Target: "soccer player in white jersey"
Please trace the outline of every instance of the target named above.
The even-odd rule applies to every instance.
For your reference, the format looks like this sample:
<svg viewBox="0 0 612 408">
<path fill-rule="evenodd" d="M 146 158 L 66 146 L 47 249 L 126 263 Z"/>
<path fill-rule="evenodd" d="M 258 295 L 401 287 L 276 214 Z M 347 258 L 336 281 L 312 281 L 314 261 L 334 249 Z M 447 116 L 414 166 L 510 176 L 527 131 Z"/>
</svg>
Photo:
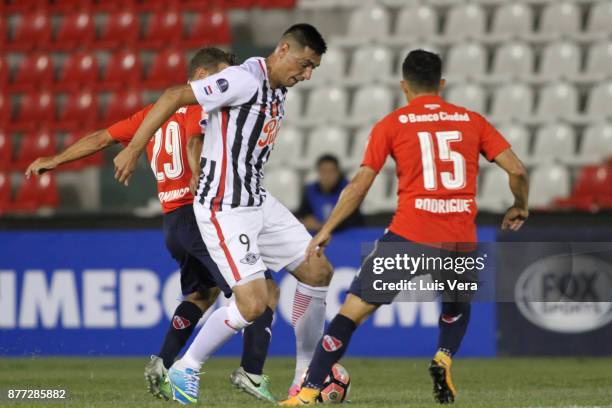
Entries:
<svg viewBox="0 0 612 408">
<path fill-rule="evenodd" d="M 202 177 L 194 203 L 194 210 L 203 239 L 226 281 L 235 294 L 235 301 L 215 311 L 206 322 L 192 345 L 181 359 L 169 371 L 175 390 L 175 397 L 184 403 L 197 400 L 199 384 L 198 373 L 204 361 L 238 331 L 250 325 L 266 309 L 267 289 L 263 273 L 267 268 L 277 271 L 286 267 L 298 280 L 292 317 L 298 339 L 296 373 L 290 393 L 294 391 L 323 331 L 327 288 L 332 274 L 332 267 L 325 257 L 314 258 L 307 264 L 303 258 L 311 237 L 302 224 L 275 198 L 262 187 L 263 168 L 273 148 L 285 113 L 284 104 L 287 88 L 310 78 L 327 47 L 320 33 L 310 24 L 298 24 L 289 28 L 283 35 L 273 53 L 266 58 L 252 57 L 239 66 L 231 67 L 205 79 L 169 89 L 160 97 L 139 128 L 130 144 L 115 158 L 116 178 L 125 184 L 133 172 L 139 157 L 154 132 L 180 106 L 199 103 L 210 116 L 201 158 Z"/>
</svg>

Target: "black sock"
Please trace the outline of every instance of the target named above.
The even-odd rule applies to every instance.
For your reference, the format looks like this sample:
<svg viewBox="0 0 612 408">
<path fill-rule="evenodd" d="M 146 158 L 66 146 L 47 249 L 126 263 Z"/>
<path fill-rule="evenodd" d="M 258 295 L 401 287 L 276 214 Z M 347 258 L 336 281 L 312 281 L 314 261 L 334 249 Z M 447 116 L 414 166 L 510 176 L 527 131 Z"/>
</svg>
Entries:
<svg viewBox="0 0 612 408">
<path fill-rule="evenodd" d="M 274 312 L 270 307 L 267 307 L 262 315 L 255 319 L 251 325 L 245 328 L 243 336 L 243 349 L 241 363 L 242 368 L 249 374 L 261 375 L 263 372 L 263 368 L 271 339 L 271 328 Z"/>
<path fill-rule="evenodd" d="M 188 301 L 183 301 L 175 310 L 170 326 L 167 332 L 159 355 L 163 360 L 164 366 L 169 369 L 174 362 L 175 359 L 188 340 L 195 328 L 203 313 L 197 305 Z"/>
<path fill-rule="evenodd" d="M 333 365 L 341 359 L 347 348 L 353 333 L 358 326 L 352 320 L 345 316 L 338 314 L 331 322 L 316 349 L 312 360 L 308 369 L 308 374 L 304 383 L 306 387 L 310 388 L 321 389 L 326 378 L 329 374 Z"/>
<path fill-rule="evenodd" d="M 471 303 L 449 302 L 442 302 L 442 312 L 439 321 L 439 329 L 438 350 L 443 350 L 448 354 L 453 355 L 458 351 L 467 328 L 470 319 Z"/>
</svg>

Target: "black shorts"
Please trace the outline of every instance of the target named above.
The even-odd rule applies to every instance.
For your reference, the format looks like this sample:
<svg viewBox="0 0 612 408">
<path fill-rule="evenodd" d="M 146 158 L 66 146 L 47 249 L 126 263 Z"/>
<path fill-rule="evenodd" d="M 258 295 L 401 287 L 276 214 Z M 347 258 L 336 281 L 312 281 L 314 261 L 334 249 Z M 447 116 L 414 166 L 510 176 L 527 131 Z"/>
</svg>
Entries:
<svg viewBox="0 0 612 408">
<path fill-rule="evenodd" d="M 460 258 L 474 257 L 476 252 L 468 251 L 459 252 L 415 243 L 391 232 L 386 232 L 376 243 L 374 248 L 364 259 L 360 270 L 352 282 L 348 292 L 360 298 L 368 303 L 376 305 L 390 304 L 401 291 L 392 289 L 376 290 L 381 287 L 381 282 L 408 282 L 419 276 L 430 275 L 432 283 L 423 285 L 428 287 L 421 290 L 419 283 L 415 282 L 413 291 L 423 297 L 441 294 L 444 302 L 469 302 L 474 295 L 474 291 L 466 290 L 450 289 L 448 281 L 459 282 L 470 288 L 470 284 L 478 281 L 476 270 L 466 271 L 459 274 L 455 270 L 437 269 L 432 261 L 433 268 L 421 269 L 408 272 L 404 269 L 398 270 L 394 268 L 380 272 L 382 266 L 379 259 L 384 259 L 408 256 L 412 258 L 447 260 L 456 260 Z M 403 290 L 409 292 L 408 288 Z M 443 288 L 440 283 L 444 284 Z"/>
<path fill-rule="evenodd" d="M 166 246 L 172 256 L 176 260 L 180 267 L 181 290 L 183 295 L 187 295 L 196 292 L 206 293 L 210 288 L 218 287 L 222 290 L 226 297 L 230 297 L 232 293 L 231 289 L 224 280 L 216 264 L 212 259 L 202 239 L 193 210 L 192 205 L 186 205 L 164 215 L 163 220 L 164 233 Z M 266 279 L 272 279 L 270 272 L 266 270 Z"/>
</svg>

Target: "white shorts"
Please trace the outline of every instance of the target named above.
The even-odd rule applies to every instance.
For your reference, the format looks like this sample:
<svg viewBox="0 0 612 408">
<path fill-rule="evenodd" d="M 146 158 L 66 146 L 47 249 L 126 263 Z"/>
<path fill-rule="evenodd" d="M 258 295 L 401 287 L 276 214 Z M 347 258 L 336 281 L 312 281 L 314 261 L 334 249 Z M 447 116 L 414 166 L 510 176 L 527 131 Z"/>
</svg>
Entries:
<svg viewBox="0 0 612 408">
<path fill-rule="evenodd" d="M 268 193 L 262 207 L 241 207 L 214 212 L 194 201 L 194 211 L 202 238 L 212 258 L 217 265 L 222 275 L 230 287 L 235 286 L 237 282 L 259 272 L 270 269 L 276 272 L 284 268 L 292 271 L 304 260 L 306 249 L 312 237 L 300 221 L 282 204 L 274 197 Z"/>
</svg>

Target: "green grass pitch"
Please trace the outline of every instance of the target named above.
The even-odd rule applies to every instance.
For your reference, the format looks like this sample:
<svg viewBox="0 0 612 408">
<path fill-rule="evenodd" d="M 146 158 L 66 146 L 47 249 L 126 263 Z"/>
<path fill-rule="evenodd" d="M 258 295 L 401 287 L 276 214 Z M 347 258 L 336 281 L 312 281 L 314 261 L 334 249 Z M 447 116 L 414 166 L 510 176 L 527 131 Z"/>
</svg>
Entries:
<svg viewBox="0 0 612 408">
<path fill-rule="evenodd" d="M 459 391 L 455 407 L 572 407 L 612 407 L 612 358 L 528 358 L 460 359 L 454 361 L 454 378 Z M 3 394 L 0 406 L 55 407 L 179 407 L 177 403 L 156 400 L 145 391 L 143 372 L 145 359 L 125 359 L 37 358 L 33 359 L 0 359 L 0 388 Z M 352 375 L 352 387 L 349 407 L 436 407 L 431 397 L 431 385 L 426 369 L 428 361 L 424 359 L 366 359 L 350 358 L 342 361 Z M 214 358 L 205 365 L 201 383 L 199 406 L 220 407 L 272 406 L 255 400 L 233 389 L 227 378 L 240 360 L 233 358 Z M 7 388 L 32 389 L 67 389 L 70 394 L 68 400 L 63 402 L 6 402 Z M 279 397 L 284 395 L 293 372 L 293 358 L 270 358 L 266 364 L 266 371 L 272 379 L 272 391 Z"/>
</svg>

